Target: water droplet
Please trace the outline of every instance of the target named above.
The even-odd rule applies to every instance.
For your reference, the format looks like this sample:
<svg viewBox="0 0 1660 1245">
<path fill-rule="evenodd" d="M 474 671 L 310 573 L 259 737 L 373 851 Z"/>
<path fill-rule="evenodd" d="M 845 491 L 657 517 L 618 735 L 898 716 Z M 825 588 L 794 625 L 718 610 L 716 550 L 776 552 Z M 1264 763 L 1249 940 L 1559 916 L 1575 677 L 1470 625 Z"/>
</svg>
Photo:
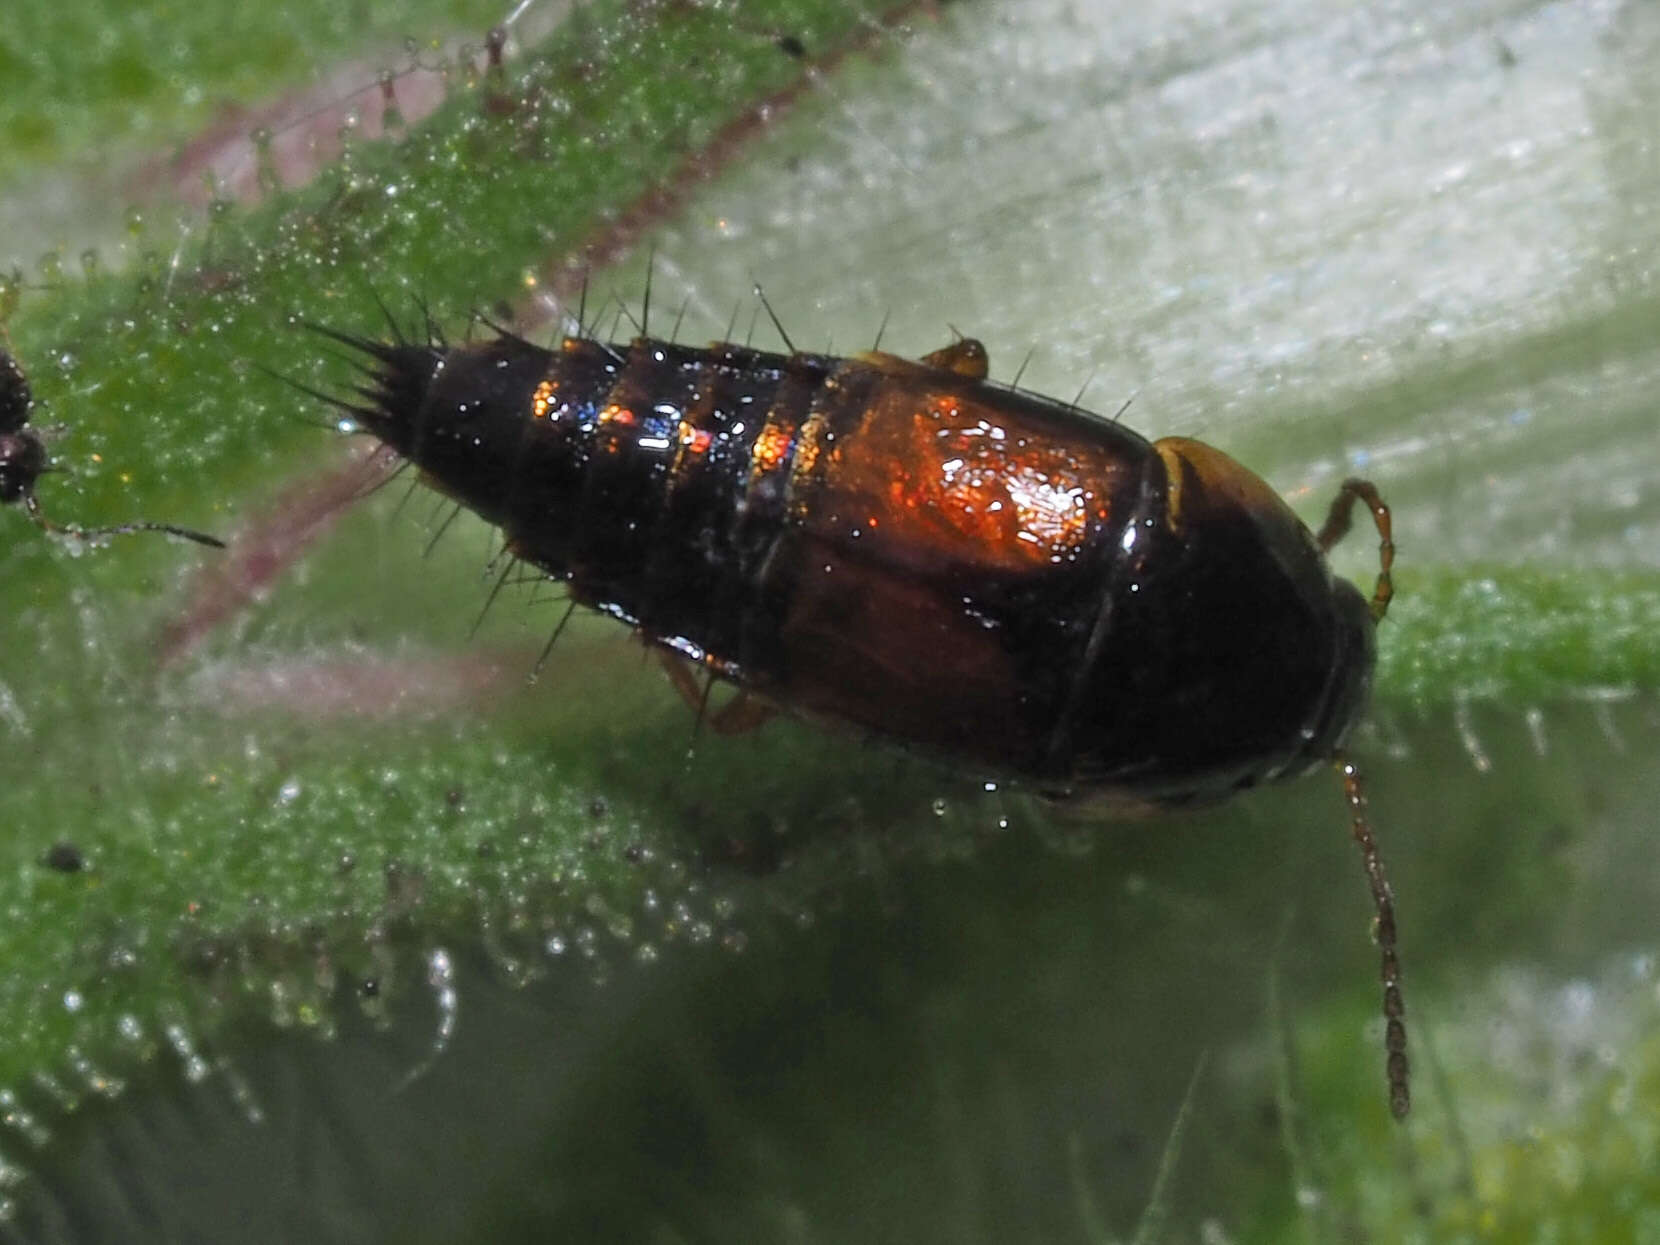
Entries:
<svg viewBox="0 0 1660 1245">
<path fill-rule="evenodd" d="M 427 1056 L 409 1070 L 399 1083 L 399 1091 L 427 1074 L 447 1049 L 455 1033 L 459 1010 L 459 995 L 455 984 L 454 964 L 449 952 L 444 947 L 436 947 L 429 951 L 426 958 L 427 970 L 427 983 L 432 991 L 437 1020 Z"/>
<path fill-rule="evenodd" d="M 1548 754 L 1548 738 L 1546 732 L 1545 714 L 1538 706 L 1530 706 L 1525 712 L 1524 718 L 1536 755 L 1542 758 Z"/>
<path fill-rule="evenodd" d="M 183 1074 L 188 1082 L 195 1084 L 205 1080 L 210 1070 L 207 1063 L 196 1050 L 190 1035 L 181 1023 L 173 1022 L 164 1026 L 164 1036 L 180 1061 Z"/>
<path fill-rule="evenodd" d="M 268 195 L 282 188 L 281 177 L 277 169 L 273 147 L 273 136 L 270 129 L 262 126 L 253 130 L 250 137 L 255 149 L 256 159 L 256 183 L 262 195 Z"/>
<path fill-rule="evenodd" d="M 381 71 L 378 78 L 383 106 L 381 122 L 382 133 L 388 135 L 404 129 L 405 122 L 396 97 L 395 86 L 397 79 L 397 74 L 389 68 Z"/>
<path fill-rule="evenodd" d="M 66 1052 L 66 1059 L 82 1083 L 89 1091 L 103 1097 L 112 1098 L 119 1094 L 124 1087 L 123 1081 L 102 1071 L 77 1047 L 71 1045 Z"/>
<path fill-rule="evenodd" d="M 1491 771 L 1492 763 L 1476 733 L 1472 719 L 1469 697 L 1459 696 L 1454 699 L 1454 723 L 1466 753 L 1474 767 L 1480 774 Z"/>
<path fill-rule="evenodd" d="M 475 88 L 478 84 L 478 74 L 474 60 L 478 50 L 473 43 L 463 43 L 456 49 L 456 60 L 462 71 L 462 78 L 464 86 L 470 90 Z"/>
<path fill-rule="evenodd" d="M 228 1088 L 233 1102 L 241 1112 L 245 1121 L 251 1125 L 258 1125 L 264 1122 L 265 1114 L 254 1096 L 252 1087 L 234 1064 L 222 1056 L 217 1062 L 217 1069 Z"/>
<path fill-rule="evenodd" d="M 50 1131 L 32 1114 L 22 1107 L 13 1091 L 9 1089 L 0 1090 L 0 1123 L 14 1130 L 26 1141 L 37 1148 L 46 1145 L 51 1136 Z"/>
<path fill-rule="evenodd" d="M 37 1070 L 30 1075 L 30 1081 L 39 1093 L 50 1099 L 55 1107 L 63 1113 L 73 1112 L 80 1104 L 81 1096 L 66 1085 L 53 1073 L 41 1070 Z"/>
</svg>

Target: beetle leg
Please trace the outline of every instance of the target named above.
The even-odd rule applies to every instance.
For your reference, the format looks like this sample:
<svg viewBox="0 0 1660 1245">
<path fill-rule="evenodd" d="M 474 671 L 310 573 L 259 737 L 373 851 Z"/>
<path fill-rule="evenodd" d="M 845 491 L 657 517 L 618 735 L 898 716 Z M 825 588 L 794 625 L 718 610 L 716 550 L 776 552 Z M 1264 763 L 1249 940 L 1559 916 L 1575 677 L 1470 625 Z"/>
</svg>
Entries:
<svg viewBox="0 0 1660 1245">
<path fill-rule="evenodd" d="M 701 684 L 693 671 L 679 655 L 668 649 L 658 649 L 659 660 L 673 687 L 690 708 L 701 716 L 706 707 L 708 694 L 707 686 Z"/>
<path fill-rule="evenodd" d="M 1393 893 L 1389 886 L 1369 821 L 1363 781 L 1356 766 L 1340 753 L 1335 763 L 1342 780 L 1350 812 L 1352 837 L 1360 847 L 1376 912 L 1375 936 L 1380 951 L 1384 1017 L 1386 1022 L 1386 1065 L 1391 1112 L 1397 1119 L 1405 1117 L 1410 1107 L 1409 1064 L 1406 1052 L 1406 1036 Z"/>
<path fill-rule="evenodd" d="M 745 734 L 757 729 L 779 713 L 776 707 L 758 696 L 745 691 L 741 691 L 709 717 L 709 726 L 716 734 L 727 735 Z"/>
<path fill-rule="evenodd" d="M 1395 549 L 1392 537 L 1392 522 L 1390 510 L 1382 500 L 1375 486 L 1366 480 L 1351 478 L 1344 481 L 1338 495 L 1333 501 L 1326 520 L 1317 537 L 1317 542 L 1322 552 L 1327 552 L 1350 531 L 1353 505 L 1357 499 L 1364 501 L 1370 511 L 1380 538 L 1379 548 L 1380 566 L 1371 601 L 1371 613 L 1375 622 L 1381 620 L 1386 613 L 1393 594 L 1391 574 Z"/>
<path fill-rule="evenodd" d="M 984 345 L 975 338 L 963 337 L 949 345 L 922 356 L 920 363 L 976 380 L 984 380 L 988 374 L 989 358 Z"/>
<path fill-rule="evenodd" d="M 661 663 L 677 693 L 698 716 L 699 729 L 706 723 L 713 732 L 722 735 L 738 735 L 754 731 L 778 713 L 777 708 L 762 698 L 742 690 L 711 714 L 708 701 L 713 678 L 701 682 L 692 668 L 674 652 L 664 649 L 658 651 Z"/>
</svg>

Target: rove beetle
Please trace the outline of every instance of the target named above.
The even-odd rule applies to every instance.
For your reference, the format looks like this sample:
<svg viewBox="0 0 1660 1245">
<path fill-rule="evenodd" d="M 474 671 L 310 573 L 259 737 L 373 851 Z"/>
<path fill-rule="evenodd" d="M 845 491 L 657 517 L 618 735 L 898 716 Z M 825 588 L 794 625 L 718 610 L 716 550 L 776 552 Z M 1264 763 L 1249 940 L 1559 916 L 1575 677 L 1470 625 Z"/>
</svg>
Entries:
<svg viewBox="0 0 1660 1245">
<path fill-rule="evenodd" d="M 1338 768 L 1374 902 L 1382 968 L 1390 1109 L 1401 1118 L 1410 1105 L 1393 899 L 1370 828 L 1362 782 L 1342 745 L 1369 698 L 1377 627 L 1391 599 L 1391 514 L 1369 482 L 1347 479 L 1316 536 L 1262 479 L 1213 447 L 1177 436 L 1155 441 L 1063 402 L 988 381 L 985 347 L 968 338 L 914 361 L 874 350 L 849 357 L 763 351 L 725 342 L 694 348 L 646 336 L 611 344 L 579 330 L 550 351 L 499 327 L 494 339 L 451 347 L 428 322 L 426 340 L 377 340 L 312 326 L 363 355 L 368 381 L 355 401 L 309 391 L 417 466 L 425 482 L 503 530 L 509 553 L 568 586 L 571 601 L 620 619 L 664 651 L 680 689 L 702 714 L 707 698 L 685 661 L 740 690 L 709 722 L 727 732 L 756 724 L 777 707 L 854 727 L 1059 798 L 1131 810 L 1198 804 L 1328 764 Z M 1347 532 L 1356 500 L 1368 506 L 1380 537 L 1380 568 L 1371 600 L 1330 571 L 1324 554 Z"/>
</svg>

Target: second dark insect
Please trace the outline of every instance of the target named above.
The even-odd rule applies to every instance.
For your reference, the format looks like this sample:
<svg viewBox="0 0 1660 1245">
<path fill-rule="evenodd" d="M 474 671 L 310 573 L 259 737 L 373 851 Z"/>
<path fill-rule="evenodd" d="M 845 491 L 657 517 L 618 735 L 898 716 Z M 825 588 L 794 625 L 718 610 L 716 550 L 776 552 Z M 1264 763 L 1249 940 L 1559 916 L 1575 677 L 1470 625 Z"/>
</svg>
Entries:
<svg viewBox="0 0 1660 1245">
<path fill-rule="evenodd" d="M 114 535 L 150 531 L 168 534 L 213 547 L 223 548 L 223 542 L 213 536 L 169 524 L 139 521 L 94 528 L 60 524 L 46 517 L 34 489 L 38 479 L 52 469 L 43 439 L 30 422 L 34 404 L 32 392 L 23 369 L 9 350 L 0 349 L 0 506 L 21 503 L 32 522 L 40 529 L 86 542 Z"/>
</svg>

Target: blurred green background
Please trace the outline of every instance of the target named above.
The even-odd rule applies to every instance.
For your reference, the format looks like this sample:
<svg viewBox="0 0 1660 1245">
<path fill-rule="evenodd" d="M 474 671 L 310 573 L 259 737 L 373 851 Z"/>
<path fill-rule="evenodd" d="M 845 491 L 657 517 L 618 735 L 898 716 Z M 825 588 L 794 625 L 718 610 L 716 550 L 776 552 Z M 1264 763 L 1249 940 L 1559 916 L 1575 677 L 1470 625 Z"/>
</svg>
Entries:
<svg viewBox="0 0 1660 1245">
<path fill-rule="evenodd" d="M 13 333 L 63 470 L 41 486 L 52 513 L 93 523 L 143 514 L 235 535 L 228 556 L 144 539 L 78 558 L 8 514 L 0 556 L 0 825 L 4 827 L 0 1205 L 19 1240 L 360 1239 L 1437 1241 L 1658 1240 L 1654 808 L 1660 795 L 1656 217 L 1655 6 L 960 3 L 865 10 L 815 3 L 595 6 L 566 26 L 549 0 L 515 22 L 506 77 L 479 70 L 489 6 L 282 6 L 237 28 L 212 6 L 27 14 L 0 34 L 0 264 L 25 272 Z M 599 623 L 575 625 L 534 687 L 523 680 L 561 608 L 527 587 L 506 592 L 475 637 L 489 534 L 463 520 L 422 557 L 444 515 L 394 488 L 307 533 L 342 460 L 316 409 L 254 366 L 332 387 L 347 377 L 296 321 L 378 332 L 376 293 L 405 317 L 425 297 L 448 324 L 497 307 L 548 335 L 574 288 L 568 258 L 598 242 L 592 297 L 637 305 L 651 248 L 655 299 L 694 341 L 748 326 L 756 280 L 804 347 L 860 350 L 886 316 L 885 348 L 916 355 L 966 331 L 989 343 L 994 375 L 1115 411 L 1144 433 L 1202 436 L 1258 470 L 1312 520 L 1344 474 L 1369 473 L 1395 507 L 1401 566 L 1372 718 L 1355 740 L 1399 902 L 1417 1091 L 1412 1120 L 1393 1126 L 1384 1099 L 1370 909 L 1335 782 L 1319 776 L 1205 812 L 1123 825 L 1078 825 L 1024 798 L 788 722 L 686 754 L 688 716 L 636 645 Z M 38 863 L 54 842 L 74 842 L 92 867 L 68 876 Z M 382 125 L 378 76 L 418 59 L 392 88 L 407 118 Z M 1356 536 L 1338 565 L 1367 579 L 1373 542 Z"/>
</svg>

